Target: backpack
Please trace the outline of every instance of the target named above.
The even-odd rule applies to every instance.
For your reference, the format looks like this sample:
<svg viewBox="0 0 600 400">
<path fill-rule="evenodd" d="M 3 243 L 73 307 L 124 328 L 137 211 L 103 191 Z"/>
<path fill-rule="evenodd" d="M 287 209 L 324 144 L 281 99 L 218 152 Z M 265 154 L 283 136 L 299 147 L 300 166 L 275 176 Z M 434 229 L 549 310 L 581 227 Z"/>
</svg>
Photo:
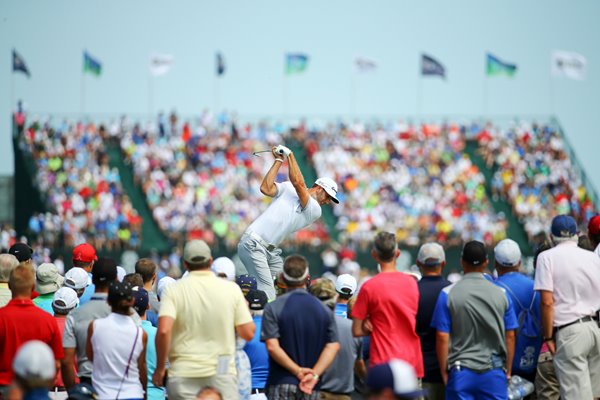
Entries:
<svg viewBox="0 0 600 400">
<path fill-rule="evenodd" d="M 541 322 L 535 314 L 533 310 L 537 294 L 535 291 L 528 307 L 524 307 L 520 302 L 518 298 L 510 288 L 501 282 L 497 281 L 496 283 L 509 292 L 513 299 L 521 309 L 518 318 L 518 326 L 515 336 L 516 339 L 513 365 L 513 369 L 520 372 L 531 373 L 535 371 L 542 342 L 542 331 Z"/>
</svg>

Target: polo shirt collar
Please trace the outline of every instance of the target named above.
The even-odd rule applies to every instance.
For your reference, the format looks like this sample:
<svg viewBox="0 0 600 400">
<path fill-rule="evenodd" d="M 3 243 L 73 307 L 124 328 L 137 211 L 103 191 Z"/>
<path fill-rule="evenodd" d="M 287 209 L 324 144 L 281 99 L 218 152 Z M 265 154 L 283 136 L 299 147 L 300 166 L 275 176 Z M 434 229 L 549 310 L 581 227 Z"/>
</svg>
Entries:
<svg viewBox="0 0 600 400">
<path fill-rule="evenodd" d="M 30 299 L 11 299 L 7 305 L 23 306 L 24 305 L 34 305 L 33 301 Z"/>
<path fill-rule="evenodd" d="M 91 296 L 90 300 L 107 300 L 108 296 L 108 293 L 95 293 Z"/>
<path fill-rule="evenodd" d="M 197 270 L 193 271 L 189 271 L 189 276 L 194 276 L 198 277 L 205 276 L 211 276 L 215 277 L 215 274 L 210 270 Z"/>
<path fill-rule="evenodd" d="M 565 240 L 567 241 L 559 242 L 556 246 L 556 247 L 561 246 L 569 246 L 574 247 L 578 246 L 578 243 L 576 241 L 570 240 Z"/>
<path fill-rule="evenodd" d="M 443 276 L 439 275 L 434 275 L 436 276 L 422 276 L 421 280 L 425 280 L 434 281 L 443 280 Z"/>
<path fill-rule="evenodd" d="M 0 289 L 8 289 L 8 283 L 2 282 L 0 282 Z"/>
<path fill-rule="evenodd" d="M 480 272 L 472 272 L 464 274 L 462 279 L 485 279 L 484 274 Z"/>
</svg>

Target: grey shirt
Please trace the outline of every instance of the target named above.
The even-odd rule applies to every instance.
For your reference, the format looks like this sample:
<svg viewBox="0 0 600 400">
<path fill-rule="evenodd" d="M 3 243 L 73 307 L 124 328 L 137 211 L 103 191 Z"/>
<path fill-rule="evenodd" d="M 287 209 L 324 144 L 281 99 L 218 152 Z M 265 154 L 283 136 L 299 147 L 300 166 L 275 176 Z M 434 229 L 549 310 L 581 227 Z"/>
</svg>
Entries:
<svg viewBox="0 0 600 400">
<path fill-rule="evenodd" d="M 340 345 L 340 349 L 331 365 L 326 369 L 321 378 L 321 390 L 327 392 L 348 394 L 354 391 L 354 367 L 356 360 L 362 358 L 362 338 L 354 338 L 352 332 L 352 321 L 335 315 L 335 321 L 337 326 Z"/>
<path fill-rule="evenodd" d="M 157 295 L 153 290 L 149 291 L 148 291 L 150 310 L 151 311 L 157 314 L 159 313 L 160 305 Z"/>
</svg>

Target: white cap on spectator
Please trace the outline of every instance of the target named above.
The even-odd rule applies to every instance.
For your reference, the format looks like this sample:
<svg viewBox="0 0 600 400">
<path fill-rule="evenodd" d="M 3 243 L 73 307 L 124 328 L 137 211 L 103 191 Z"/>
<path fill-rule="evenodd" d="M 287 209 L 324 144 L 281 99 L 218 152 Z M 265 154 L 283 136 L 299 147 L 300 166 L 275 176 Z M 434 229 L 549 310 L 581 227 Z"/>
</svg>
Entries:
<svg viewBox="0 0 600 400">
<path fill-rule="evenodd" d="M 124 278 L 127 273 L 125 269 L 123 267 L 119 266 L 116 267 L 117 271 L 117 280 L 120 282 L 122 282 Z"/>
<path fill-rule="evenodd" d="M 335 283 L 335 287 L 337 292 L 343 294 L 352 295 L 356 292 L 357 286 L 357 281 L 352 275 L 348 274 L 341 274 L 337 279 Z"/>
<path fill-rule="evenodd" d="M 157 291 L 158 297 L 162 297 L 162 294 L 165 288 L 171 284 L 176 282 L 176 280 L 171 277 L 167 276 L 165 276 L 158 281 L 157 287 Z"/>
<path fill-rule="evenodd" d="M 212 262 L 211 269 L 215 275 L 219 276 L 221 274 L 225 275 L 226 279 L 230 281 L 235 281 L 236 271 L 235 265 L 232 260 L 227 257 L 219 257 Z"/>
<path fill-rule="evenodd" d="M 445 262 L 445 253 L 443 247 L 437 243 L 432 242 L 430 243 L 426 243 L 421 246 L 418 253 L 417 260 L 420 263 L 426 266 L 433 266 L 438 265 Z"/>
<path fill-rule="evenodd" d="M 82 268 L 76 267 L 72 267 L 65 275 L 64 286 L 72 289 L 77 290 L 83 289 L 88 286 L 88 282 L 89 276 L 87 272 Z"/>
<path fill-rule="evenodd" d="M 77 294 L 75 290 L 69 287 L 63 287 L 54 293 L 53 300 L 53 306 L 61 310 L 69 310 L 75 308 L 79 303 L 79 299 Z"/>
<path fill-rule="evenodd" d="M 498 243 L 494 249 L 494 254 L 496 262 L 501 265 L 507 267 L 516 267 L 521 260 L 521 252 L 518 244 L 514 240 L 510 239 L 504 239 Z"/>
<path fill-rule="evenodd" d="M 13 369 L 15 374 L 25 380 L 29 379 L 50 380 L 54 379 L 56 373 L 55 366 L 55 360 L 53 352 L 48 345 L 38 340 L 32 340 L 20 347 L 13 361 Z"/>
</svg>

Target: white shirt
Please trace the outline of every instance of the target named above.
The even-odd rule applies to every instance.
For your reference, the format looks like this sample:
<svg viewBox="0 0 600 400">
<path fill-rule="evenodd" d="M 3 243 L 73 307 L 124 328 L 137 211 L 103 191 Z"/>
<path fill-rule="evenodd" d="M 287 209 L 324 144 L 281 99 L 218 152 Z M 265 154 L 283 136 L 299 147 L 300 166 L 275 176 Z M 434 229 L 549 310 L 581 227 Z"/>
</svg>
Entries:
<svg viewBox="0 0 600 400">
<path fill-rule="evenodd" d="M 574 240 L 558 244 L 553 248 L 540 253 L 538 259 L 534 286 L 534 290 L 544 290 L 553 292 L 554 306 L 554 326 L 562 326 L 582 317 L 594 315 L 600 308 L 600 258 L 593 252 L 579 248 Z"/>
<path fill-rule="evenodd" d="M 600 244 L 595 248 L 594 253 L 600 257 Z"/>
<path fill-rule="evenodd" d="M 291 182 L 287 181 L 282 183 L 275 183 L 277 189 L 277 193 L 270 205 L 248 228 L 246 232 L 254 232 L 267 242 L 276 246 L 280 243 L 290 234 L 306 227 L 311 224 L 321 216 L 321 207 L 317 201 L 313 198 L 309 196 L 309 201 L 303 209 L 296 191 Z"/>
</svg>

